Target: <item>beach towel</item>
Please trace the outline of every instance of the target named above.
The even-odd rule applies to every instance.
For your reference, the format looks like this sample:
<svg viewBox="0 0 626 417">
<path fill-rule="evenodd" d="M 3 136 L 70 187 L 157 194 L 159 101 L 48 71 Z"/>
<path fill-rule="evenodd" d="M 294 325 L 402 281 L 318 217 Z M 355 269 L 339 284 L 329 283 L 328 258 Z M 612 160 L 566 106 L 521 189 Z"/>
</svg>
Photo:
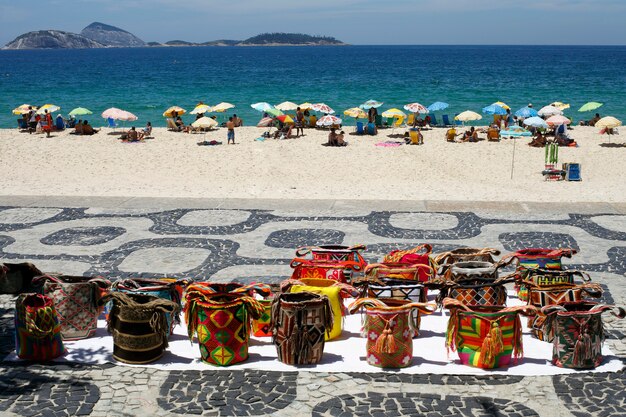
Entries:
<svg viewBox="0 0 626 417">
<path fill-rule="evenodd" d="M 197 145 L 202 146 L 209 146 L 220 145 L 223 143 L 218 141 L 213 140 L 211 141 L 206 141 L 198 142 Z"/>
<path fill-rule="evenodd" d="M 259 137 L 255 138 L 255 141 L 260 141 L 262 142 L 266 140 L 266 137 L 260 136 L 262 137 Z"/>
<path fill-rule="evenodd" d="M 379 142 L 375 144 L 375 146 L 384 147 L 397 147 L 402 145 L 403 143 L 404 142 L 392 141 L 387 141 L 383 142 Z"/>
</svg>

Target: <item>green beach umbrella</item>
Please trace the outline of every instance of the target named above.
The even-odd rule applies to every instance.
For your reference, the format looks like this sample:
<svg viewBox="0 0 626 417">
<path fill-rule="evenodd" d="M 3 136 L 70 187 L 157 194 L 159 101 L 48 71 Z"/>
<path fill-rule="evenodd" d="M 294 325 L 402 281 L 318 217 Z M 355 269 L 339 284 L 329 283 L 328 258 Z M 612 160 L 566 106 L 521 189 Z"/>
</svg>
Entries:
<svg viewBox="0 0 626 417">
<path fill-rule="evenodd" d="M 589 102 L 585 104 L 577 111 L 582 112 L 586 112 L 595 110 L 603 105 L 603 103 L 595 102 Z"/>
<path fill-rule="evenodd" d="M 282 111 L 276 108 L 270 108 L 266 110 L 265 109 L 265 113 L 275 117 L 278 116 L 283 115 Z"/>
<path fill-rule="evenodd" d="M 88 115 L 93 114 L 90 110 L 86 108 L 78 107 L 69 112 L 69 115 L 73 116 L 77 116 Z"/>
</svg>

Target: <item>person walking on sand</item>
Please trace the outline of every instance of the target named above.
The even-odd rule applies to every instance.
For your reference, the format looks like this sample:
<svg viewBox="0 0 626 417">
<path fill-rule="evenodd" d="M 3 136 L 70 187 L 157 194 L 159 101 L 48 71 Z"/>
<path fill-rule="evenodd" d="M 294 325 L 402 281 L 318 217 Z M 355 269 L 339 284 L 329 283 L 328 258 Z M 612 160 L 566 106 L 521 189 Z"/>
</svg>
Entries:
<svg viewBox="0 0 626 417">
<path fill-rule="evenodd" d="M 229 117 L 229 119 L 226 125 L 227 129 L 227 144 L 230 144 L 231 140 L 234 145 L 235 143 L 235 125 L 233 121 L 233 117 Z"/>
<path fill-rule="evenodd" d="M 304 135 L 304 128 L 303 130 L 304 122 L 304 114 L 301 110 L 300 107 L 297 107 L 296 116 L 296 120 L 295 124 L 296 130 L 296 137 L 300 137 L 300 131 L 303 137 Z"/>
</svg>

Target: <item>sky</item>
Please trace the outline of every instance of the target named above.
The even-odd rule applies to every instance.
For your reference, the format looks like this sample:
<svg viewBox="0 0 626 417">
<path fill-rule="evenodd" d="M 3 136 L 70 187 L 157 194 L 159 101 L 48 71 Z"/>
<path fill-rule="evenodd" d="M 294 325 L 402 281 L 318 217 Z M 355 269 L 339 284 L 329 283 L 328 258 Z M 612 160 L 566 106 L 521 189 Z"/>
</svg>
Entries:
<svg viewBox="0 0 626 417">
<path fill-rule="evenodd" d="M 477 44 L 626 45 L 626 0 L 344 0 L 318 0 L 306 2 L 295 0 L 92 0 L 30 0 L 26 2 L 0 0 L 0 45 L 4 45 L 25 32 L 44 29 L 54 29 L 78 33 L 82 28 L 95 21 L 117 26 L 134 34 L 145 41 L 164 42 L 175 39 L 198 42 L 220 39 L 242 40 L 264 32 L 292 32 L 330 36 L 351 44 Z"/>
</svg>

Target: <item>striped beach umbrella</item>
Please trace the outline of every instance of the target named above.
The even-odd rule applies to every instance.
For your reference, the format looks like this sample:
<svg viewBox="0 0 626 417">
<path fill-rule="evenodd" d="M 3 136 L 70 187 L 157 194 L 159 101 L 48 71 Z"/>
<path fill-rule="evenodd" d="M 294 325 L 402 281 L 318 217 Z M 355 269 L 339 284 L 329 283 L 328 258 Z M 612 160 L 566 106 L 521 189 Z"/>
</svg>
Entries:
<svg viewBox="0 0 626 417">
<path fill-rule="evenodd" d="M 30 111 L 29 107 L 36 111 L 38 109 L 37 106 L 33 106 L 28 104 L 23 104 L 13 109 L 12 113 L 15 115 L 19 115 L 26 114 Z"/>
<path fill-rule="evenodd" d="M 510 107 L 505 103 L 501 101 L 498 101 L 491 104 L 499 106 L 506 110 L 510 110 Z"/>
<path fill-rule="evenodd" d="M 395 118 L 406 117 L 406 114 L 400 110 L 396 108 L 392 108 L 382 113 L 382 117 L 389 118 Z"/>
<path fill-rule="evenodd" d="M 345 110 L 343 114 L 350 117 L 359 118 L 367 118 L 367 114 L 364 110 L 357 107 L 356 107 Z"/>
<path fill-rule="evenodd" d="M 52 113 L 60 110 L 61 109 L 60 106 L 59 106 L 52 104 L 46 104 L 42 106 L 41 106 L 37 112 L 37 114 L 44 114 L 47 109 L 48 113 Z"/>
</svg>

